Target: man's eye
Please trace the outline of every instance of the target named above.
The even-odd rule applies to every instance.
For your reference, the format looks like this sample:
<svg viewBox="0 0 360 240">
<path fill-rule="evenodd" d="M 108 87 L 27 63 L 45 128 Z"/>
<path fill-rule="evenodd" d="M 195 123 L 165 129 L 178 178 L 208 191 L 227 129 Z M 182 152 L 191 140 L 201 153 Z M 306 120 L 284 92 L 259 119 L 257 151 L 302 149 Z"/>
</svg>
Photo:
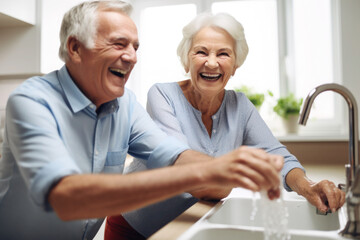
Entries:
<svg viewBox="0 0 360 240">
<path fill-rule="evenodd" d="M 120 47 L 125 47 L 125 44 L 123 43 L 116 43 L 113 45 Z"/>
</svg>

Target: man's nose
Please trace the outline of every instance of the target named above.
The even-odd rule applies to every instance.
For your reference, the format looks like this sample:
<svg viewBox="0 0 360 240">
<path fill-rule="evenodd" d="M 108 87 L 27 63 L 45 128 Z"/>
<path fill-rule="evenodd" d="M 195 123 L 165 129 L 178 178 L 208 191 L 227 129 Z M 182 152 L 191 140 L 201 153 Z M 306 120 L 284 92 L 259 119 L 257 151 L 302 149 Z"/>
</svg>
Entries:
<svg viewBox="0 0 360 240">
<path fill-rule="evenodd" d="M 135 64 L 137 61 L 136 49 L 133 47 L 131 46 L 130 45 L 122 55 L 122 57 L 121 57 L 123 61 L 129 62 Z"/>
</svg>

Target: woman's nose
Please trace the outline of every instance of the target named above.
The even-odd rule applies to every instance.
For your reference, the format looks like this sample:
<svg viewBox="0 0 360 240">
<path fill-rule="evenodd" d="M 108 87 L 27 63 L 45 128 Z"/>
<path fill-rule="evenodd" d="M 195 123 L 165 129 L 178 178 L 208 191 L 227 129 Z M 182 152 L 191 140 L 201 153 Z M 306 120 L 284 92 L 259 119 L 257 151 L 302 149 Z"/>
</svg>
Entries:
<svg viewBox="0 0 360 240">
<path fill-rule="evenodd" d="M 217 68 L 219 65 L 216 57 L 214 56 L 209 56 L 205 64 L 206 67 L 213 68 Z"/>
</svg>

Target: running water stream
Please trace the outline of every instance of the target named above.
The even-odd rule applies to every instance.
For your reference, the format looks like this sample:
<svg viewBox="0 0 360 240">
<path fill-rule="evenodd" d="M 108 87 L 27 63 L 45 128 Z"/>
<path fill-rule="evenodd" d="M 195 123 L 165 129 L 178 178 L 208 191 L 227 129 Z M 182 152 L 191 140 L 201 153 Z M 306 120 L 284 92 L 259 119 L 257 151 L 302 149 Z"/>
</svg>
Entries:
<svg viewBox="0 0 360 240">
<path fill-rule="evenodd" d="M 270 200 L 267 195 L 267 191 L 260 191 L 260 198 L 257 202 L 255 193 L 253 194 L 252 211 L 250 218 L 250 222 L 254 222 L 255 217 L 260 211 L 262 219 L 264 228 L 264 240 L 290 240 L 291 237 L 288 231 L 288 210 L 284 203 L 282 194 L 278 199 Z"/>
</svg>

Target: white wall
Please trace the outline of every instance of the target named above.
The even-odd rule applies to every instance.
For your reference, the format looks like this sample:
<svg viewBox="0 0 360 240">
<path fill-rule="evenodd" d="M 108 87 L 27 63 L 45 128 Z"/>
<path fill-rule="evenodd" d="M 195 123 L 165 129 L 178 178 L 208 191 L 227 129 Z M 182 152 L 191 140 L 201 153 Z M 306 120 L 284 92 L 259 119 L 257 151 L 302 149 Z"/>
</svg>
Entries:
<svg viewBox="0 0 360 240">
<path fill-rule="evenodd" d="M 26 78 L 34 74 L 39 74 L 48 72 L 53 70 L 62 64 L 58 59 L 57 53 L 58 47 L 58 32 L 60 21 L 65 10 L 81 0 L 65 0 L 61 1 L 41 0 L 37 0 L 36 3 L 43 3 L 43 7 L 42 11 L 37 12 L 37 22 L 35 26 L 23 27 L 0 28 L 0 111 L 5 107 L 7 96 L 14 88 Z M 344 85 L 351 90 L 360 105 L 360 13 L 360 0 L 336 0 L 340 5 L 341 17 L 340 21 L 341 35 L 341 61 L 342 70 L 340 74 Z M 3 4 L 6 0 L 0 0 L 0 13 Z M 46 23 L 41 24 L 41 18 L 46 19 Z M 14 1 L 24 1 L 22 0 L 7 0 L 6 3 Z M 41 41 L 44 44 L 40 45 Z M 136 8 L 134 12 L 136 15 Z M 56 31 L 51 29 L 57 29 Z"/>
<path fill-rule="evenodd" d="M 357 100 L 358 104 L 360 108 L 360 0 L 340 0 L 341 4 L 340 8 L 341 12 L 341 28 L 342 42 L 341 46 L 342 46 L 341 52 L 342 56 L 342 77 L 343 83 L 353 94 Z"/>
</svg>

